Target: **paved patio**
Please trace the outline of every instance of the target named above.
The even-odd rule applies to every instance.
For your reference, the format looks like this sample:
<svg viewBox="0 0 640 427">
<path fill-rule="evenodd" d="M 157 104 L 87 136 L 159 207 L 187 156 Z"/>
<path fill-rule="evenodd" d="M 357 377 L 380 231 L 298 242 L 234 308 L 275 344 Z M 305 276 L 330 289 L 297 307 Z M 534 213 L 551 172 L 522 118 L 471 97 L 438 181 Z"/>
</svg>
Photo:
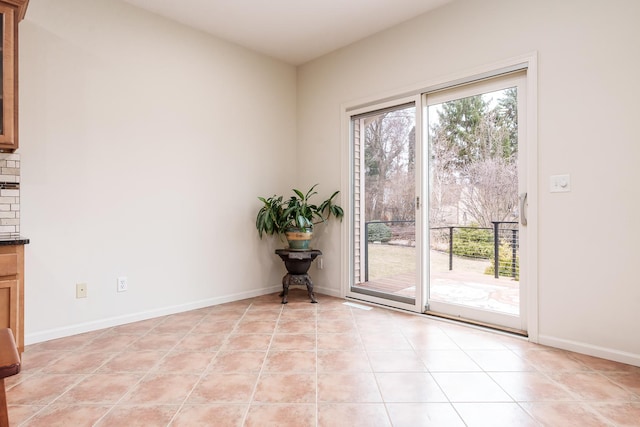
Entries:
<svg viewBox="0 0 640 427">
<path fill-rule="evenodd" d="M 431 276 L 430 293 L 431 299 L 438 301 L 463 305 L 517 315 L 519 311 L 519 282 L 510 278 L 502 278 L 497 279 L 490 275 L 453 270 L 433 272 Z M 373 290 L 395 295 L 409 297 L 415 297 L 415 274 L 407 273 L 374 279 L 358 285 L 359 288 Z"/>
<path fill-rule="evenodd" d="M 491 274 L 484 274 L 491 261 L 454 256 L 451 261 L 448 254 L 432 249 L 429 256 L 430 268 L 430 298 L 436 301 L 457 304 L 515 315 L 519 315 L 519 281 L 509 277 L 501 277 L 497 279 Z M 416 293 L 415 258 L 416 260 L 415 247 L 409 246 L 369 244 L 369 281 L 359 284 L 358 287 L 399 296 L 414 298 Z M 453 270 L 449 270 L 450 261 L 453 265 Z"/>
</svg>

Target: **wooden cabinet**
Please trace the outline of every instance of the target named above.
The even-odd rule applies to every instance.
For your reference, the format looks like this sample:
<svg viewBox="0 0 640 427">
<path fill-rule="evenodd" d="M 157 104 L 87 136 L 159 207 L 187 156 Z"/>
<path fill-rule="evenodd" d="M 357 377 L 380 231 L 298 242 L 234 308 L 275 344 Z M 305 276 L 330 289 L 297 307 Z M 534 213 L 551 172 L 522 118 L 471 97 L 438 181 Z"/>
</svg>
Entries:
<svg viewBox="0 0 640 427">
<path fill-rule="evenodd" d="M 0 328 L 10 328 L 14 335 L 19 352 L 23 353 L 24 347 L 24 244 L 16 245 L 0 245 Z"/>
<path fill-rule="evenodd" d="M 29 0 L 0 0 L 0 34 L 2 38 L 1 47 L 2 51 L 0 69 L 2 83 L 0 87 L 0 151 L 15 151 L 18 147 L 18 22 L 23 19 Z"/>
</svg>

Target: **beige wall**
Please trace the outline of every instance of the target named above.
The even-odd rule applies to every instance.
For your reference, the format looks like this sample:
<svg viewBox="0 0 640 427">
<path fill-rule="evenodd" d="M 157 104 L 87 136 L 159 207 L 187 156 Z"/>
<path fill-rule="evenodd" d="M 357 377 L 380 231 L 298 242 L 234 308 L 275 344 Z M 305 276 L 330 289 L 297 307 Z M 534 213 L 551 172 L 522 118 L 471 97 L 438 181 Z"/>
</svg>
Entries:
<svg viewBox="0 0 640 427">
<path fill-rule="evenodd" d="M 529 208 L 538 210 L 538 309 L 540 342 L 621 360 L 640 365 L 640 341 L 636 330 L 640 320 L 640 282 L 637 266 L 640 225 L 637 213 L 638 185 L 640 181 L 638 131 L 640 84 L 636 76 L 640 63 L 637 47 L 640 31 L 636 21 L 640 13 L 640 3 L 634 0 L 597 1 L 565 0 L 514 1 L 510 0 L 461 0 L 300 67 L 298 73 L 298 155 L 317 160 L 299 171 L 301 181 L 312 181 L 323 175 L 323 185 L 343 186 L 349 177 L 341 176 L 341 158 L 347 151 L 341 144 L 341 104 L 388 95 L 425 82 L 445 81 L 447 77 L 532 52 L 538 53 L 538 206 Z M 549 175 L 571 173 L 571 193 L 549 193 Z M 325 270 L 333 291 L 338 292 L 342 283 L 339 269 L 333 268 Z M 338 252 L 325 263 L 333 267 L 348 254 Z"/>
<path fill-rule="evenodd" d="M 253 225 L 259 202 L 255 196 L 286 190 L 291 185 L 289 171 L 277 165 L 292 163 L 296 155 L 296 72 L 295 68 L 113 0 L 31 0 L 25 21 L 20 24 L 20 54 L 22 190 L 22 233 L 32 241 L 26 248 L 26 339 L 29 343 L 156 315 L 258 294 L 279 283 L 282 273 L 268 242 L 258 240 Z M 88 283 L 88 299 L 75 299 L 75 283 Z M 129 291 L 116 294 L 116 277 L 128 276 Z"/>
<path fill-rule="evenodd" d="M 253 222 L 258 203 L 254 197 L 321 182 L 321 194 L 346 185 L 348 176 L 342 176 L 341 105 L 355 100 L 385 95 L 534 51 L 538 52 L 538 207 L 538 237 L 539 341 L 640 364 L 640 340 L 636 339 L 640 315 L 640 287 L 635 263 L 640 232 L 636 204 L 640 174 L 635 164 L 640 154 L 637 133 L 640 58 L 634 43 L 640 36 L 635 20 L 640 14 L 640 4 L 634 0 L 576 1 L 461 0 L 296 69 L 113 0 L 32 0 L 21 31 L 20 78 L 21 87 L 22 233 L 31 240 L 26 257 L 26 340 L 33 342 L 147 317 L 236 299 L 275 289 L 283 272 L 271 251 L 275 243 L 256 240 Z M 321 230 L 318 245 L 325 253 L 325 270 L 314 271 L 314 280 L 323 292 L 340 294 L 343 280 L 339 266 L 348 254 L 342 252 L 339 235 L 346 227 L 335 224 Z M 555 195 L 548 192 L 550 174 L 571 173 L 572 193 Z M 75 283 L 88 282 L 88 299 L 75 299 Z M 129 292 L 116 294 L 116 277 L 129 277 Z M 302 161 L 297 170 L 291 165 L 296 158 Z"/>
</svg>

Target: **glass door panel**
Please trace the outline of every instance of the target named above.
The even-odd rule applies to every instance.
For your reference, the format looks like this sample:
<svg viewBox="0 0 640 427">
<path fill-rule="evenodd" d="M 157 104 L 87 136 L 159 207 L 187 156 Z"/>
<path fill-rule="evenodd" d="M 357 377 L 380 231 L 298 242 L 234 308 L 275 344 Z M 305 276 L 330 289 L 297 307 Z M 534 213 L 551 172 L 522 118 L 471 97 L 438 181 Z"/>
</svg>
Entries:
<svg viewBox="0 0 640 427">
<path fill-rule="evenodd" d="M 522 79 L 516 77 L 500 78 L 426 96 L 430 160 L 429 211 L 429 311 L 519 330 L 525 329 L 521 320 L 520 245 L 521 232 L 519 206 L 519 164 L 522 160 L 519 133 L 520 99 L 523 95 L 519 89 Z"/>
<path fill-rule="evenodd" d="M 394 301 L 405 304 L 415 305 L 418 279 L 418 252 L 416 248 L 416 105 L 412 102 L 351 117 L 353 153 L 353 205 L 355 209 L 352 227 L 354 235 L 352 292 L 364 296 Z"/>
</svg>

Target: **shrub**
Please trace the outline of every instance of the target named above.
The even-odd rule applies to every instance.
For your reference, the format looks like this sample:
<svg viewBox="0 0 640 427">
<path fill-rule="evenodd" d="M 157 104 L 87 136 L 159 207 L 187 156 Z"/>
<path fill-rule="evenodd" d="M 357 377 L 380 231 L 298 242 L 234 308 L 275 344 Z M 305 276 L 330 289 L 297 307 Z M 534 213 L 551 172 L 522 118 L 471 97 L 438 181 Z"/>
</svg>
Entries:
<svg viewBox="0 0 640 427">
<path fill-rule="evenodd" d="M 370 223 L 368 226 L 368 241 L 371 242 L 376 241 L 387 242 L 391 240 L 392 234 L 390 227 L 383 223 Z"/>
<path fill-rule="evenodd" d="M 453 241 L 453 254 L 459 256 L 487 259 L 491 258 L 493 254 L 493 242 L 491 230 L 476 228 L 459 228 L 454 230 Z"/>
<path fill-rule="evenodd" d="M 516 254 L 515 277 L 513 273 L 514 266 L 513 265 L 513 257 L 512 248 L 510 244 L 506 242 L 501 242 L 499 249 L 499 276 L 511 277 L 519 281 L 519 256 Z M 495 269 L 494 256 L 491 257 L 492 263 L 485 270 L 485 274 L 490 275 L 494 275 Z"/>
</svg>

